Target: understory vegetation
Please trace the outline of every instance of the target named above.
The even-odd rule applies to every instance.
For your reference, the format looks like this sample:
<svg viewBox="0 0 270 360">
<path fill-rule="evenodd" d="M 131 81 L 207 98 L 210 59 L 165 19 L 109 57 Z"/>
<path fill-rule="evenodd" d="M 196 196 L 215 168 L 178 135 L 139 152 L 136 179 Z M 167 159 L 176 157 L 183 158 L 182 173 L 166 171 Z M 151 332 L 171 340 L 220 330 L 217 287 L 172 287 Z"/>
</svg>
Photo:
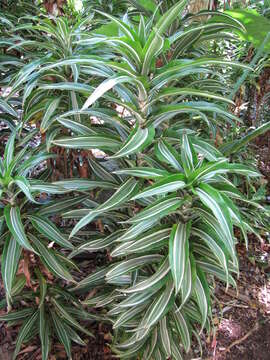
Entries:
<svg viewBox="0 0 270 360">
<path fill-rule="evenodd" d="M 252 144 L 270 129 L 269 94 L 270 2 L 220 1 L 82 1 L 2 1 L 0 17 L 0 120 L 1 124 L 0 193 L 0 238 L 1 272 L 4 295 L 0 303 L 1 310 L 0 320 L 19 328 L 14 355 L 15 360 L 22 347 L 36 337 L 40 338 L 43 360 L 48 360 L 55 342 L 62 342 L 68 359 L 72 359 L 72 347 L 74 343 L 84 346 L 88 338 L 95 336 L 91 328 L 93 322 L 106 323 L 112 328 L 111 350 L 115 356 L 128 359 L 181 359 L 194 346 L 200 346 L 200 334 L 212 330 L 212 303 L 216 281 L 222 282 L 225 288 L 235 287 L 239 269 L 236 245 L 241 242 L 248 244 L 250 233 L 261 239 L 269 230 L 269 210 L 265 203 L 266 183 L 259 171 Z M 102 265 L 85 273 L 82 268 L 90 253 L 103 254 L 105 258 Z"/>
</svg>

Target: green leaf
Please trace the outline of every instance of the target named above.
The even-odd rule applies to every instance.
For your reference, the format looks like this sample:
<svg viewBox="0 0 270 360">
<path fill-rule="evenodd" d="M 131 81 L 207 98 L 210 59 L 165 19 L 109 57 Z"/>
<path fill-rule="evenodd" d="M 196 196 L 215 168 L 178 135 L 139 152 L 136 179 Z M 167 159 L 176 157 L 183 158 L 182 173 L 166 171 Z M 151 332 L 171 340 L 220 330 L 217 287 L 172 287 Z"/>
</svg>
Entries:
<svg viewBox="0 0 270 360">
<path fill-rule="evenodd" d="M 5 171 L 8 171 L 8 169 L 13 159 L 14 153 L 14 147 L 16 136 L 16 132 L 14 131 L 9 137 L 9 138 L 6 145 L 5 144 L 4 161 L 3 163 Z"/>
<path fill-rule="evenodd" d="M 155 130 L 152 126 L 148 128 L 140 128 L 138 123 L 137 125 L 133 130 L 127 139 L 123 146 L 117 153 L 112 156 L 108 157 L 114 159 L 123 157 L 140 152 L 150 144 L 151 144 L 155 134 Z"/>
<path fill-rule="evenodd" d="M 170 238 L 169 243 L 169 254 L 170 266 L 174 281 L 176 295 L 180 290 L 186 269 L 187 257 L 186 250 L 187 244 L 189 240 L 190 227 L 190 223 L 179 223 L 178 225 L 174 225 Z"/>
<path fill-rule="evenodd" d="M 175 174 L 166 177 L 158 182 L 151 186 L 146 188 L 143 192 L 141 192 L 133 197 L 132 200 L 149 197 L 149 196 L 160 195 L 165 194 L 170 192 L 174 192 L 180 189 L 182 189 L 186 186 L 185 179 L 184 175 L 180 174 Z"/>
<path fill-rule="evenodd" d="M 166 198 L 159 200 L 147 207 L 129 220 L 127 221 L 130 223 L 136 223 L 148 220 L 155 220 L 153 219 L 159 220 L 165 216 L 169 215 L 169 214 L 174 212 L 183 204 L 184 200 L 178 197 L 166 197 Z"/>
<path fill-rule="evenodd" d="M 155 262 L 159 262 L 163 257 L 160 255 L 147 255 L 139 257 L 136 258 L 121 262 L 108 271 L 106 275 L 106 280 L 109 281 L 109 282 L 122 275 L 137 269 L 148 264 Z"/>
<path fill-rule="evenodd" d="M 72 326 L 89 336 L 91 337 L 95 337 L 91 333 L 80 325 L 65 309 L 54 297 L 52 300 L 52 301 L 57 311 L 60 315 L 63 318 Z"/>
<path fill-rule="evenodd" d="M 94 149 L 109 150 L 111 151 L 120 147 L 121 145 L 121 141 L 116 138 L 111 136 L 105 135 L 91 135 L 89 136 L 64 138 L 56 140 L 53 141 L 53 144 L 62 147 L 74 149 Z"/>
<path fill-rule="evenodd" d="M 181 311 L 175 311 L 177 312 L 173 312 L 173 317 L 175 321 L 176 326 L 181 338 L 185 351 L 188 353 L 190 349 L 191 345 L 191 336 L 190 334 L 188 325 L 186 320 Z"/>
<path fill-rule="evenodd" d="M 33 197 L 31 193 L 31 186 L 27 179 L 25 177 L 19 176 L 15 176 L 14 178 L 14 182 L 26 196 L 29 200 L 35 203 L 37 203 Z"/>
<path fill-rule="evenodd" d="M 24 227 L 21 220 L 20 210 L 18 206 L 13 207 L 9 205 L 7 205 L 4 210 L 5 220 L 6 218 L 6 223 L 10 231 L 15 239 L 18 243 L 20 245 L 26 249 L 32 252 L 36 252 L 35 251 L 32 247 L 27 238 L 24 229 Z"/>
<path fill-rule="evenodd" d="M 50 347 L 49 328 L 48 321 L 47 321 L 44 309 L 44 305 L 42 305 L 39 310 L 39 333 L 41 344 L 42 356 L 42 360 L 47 360 L 49 355 Z"/>
<path fill-rule="evenodd" d="M 24 319 L 32 315 L 34 311 L 32 307 L 30 308 L 26 308 L 22 310 L 18 310 L 4 314 L 0 315 L 0 321 L 15 321 Z"/>
<path fill-rule="evenodd" d="M 113 172 L 114 174 L 121 175 L 128 175 L 141 178 L 150 179 L 159 179 L 163 177 L 167 176 L 170 174 L 166 171 L 161 169 L 150 168 L 146 167 L 132 167 L 134 168 L 121 169 Z"/>
<path fill-rule="evenodd" d="M 201 184 L 195 189 L 198 195 L 203 204 L 209 208 L 213 213 L 219 223 L 220 228 L 230 243 L 232 247 L 234 247 L 234 243 L 232 235 L 232 222 L 229 211 L 220 193 L 214 188 L 207 184 Z"/>
<path fill-rule="evenodd" d="M 39 307 L 41 308 L 44 303 L 47 292 L 47 282 L 43 275 L 42 274 L 39 270 L 40 269 L 35 269 L 35 272 L 38 278 L 39 282 L 39 293 L 40 291 L 39 300 Z"/>
<path fill-rule="evenodd" d="M 0 109 L 6 113 L 7 113 L 17 118 L 18 117 L 18 113 L 8 104 L 8 102 L 3 99 L 0 98 Z"/>
<path fill-rule="evenodd" d="M 73 250 L 74 246 L 68 240 L 57 228 L 48 218 L 43 218 L 39 216 L 35 215 L 30 215 L 32 216 L 28 216 L 28 217 L 33 225 L 37 230 L 38 231 L 47 238 L 65 248 Z"/>
<path fill-rule="evenodd" d="M 52 117 L 59 105 L 61 99 L 60 97 L 58 98 L 49 100 L 46 105 L 44 114 L 40 125 L 40 129 L 41 133 L 45 133 L 51 124 L 53 120 Z"/>
<path fill-rule="evenodd" d="M 133 179 L 129 179 L 106 201 L 101 205 L 96 208 L 87 215 L 80 220 L 73 229 L 70 235 L 70 237 L 74 236 L 81 228 L 85 226 L 93 220 L 98 214 L 118 207 L 122 204 L 127 201 L 137 192 L 138 186 L 137 182 Z"/>
<path fill-rule="evenodd" d="M 69 359 L 71 359 L 71 341 L 68 333 L 60 317 L 59 318 L 53 310 L 50 310 L 51 315 L 53 322 L 55 331 L 57 336 L 59 340 L 64 346 L 66 352 Z"/>
<path fill-rule="evenodd" d="M 19 352 L 23 342 L 28 335 L 29 337 L 29 333 L 31 333 L 34 326 L 35 326 L 38 316 L 38 311 L 36 311 L 29 319 L 25 321 L 20 329 L 19 333 L 16 340 L 16 347 L 13 355 L 13 359 L 15 360 Z"/>
<path fill-rule="evenodd" d="M 182 172 L 182 168 L 181 159 L 175 149 L 169 144 L 164 140 L 160 140 L 155 146 L 155 151 L 156 155 L 160 161 L 163 161 L 169 164 L 175 169 L 178 171 Z"/>
<path fill-rule="evenodd" d="M 12 290 L 19 263 L 20 255 L 21 257 L 22 248 L 18 242 L 12 237 L 7 237 L 5 241 L 3 253 L 2 252 L 1 267 L 2 277 L 5 289 L 9 298 L 11 298 Z"/>
<path fill-rule="evenodd" d="M 166 358 L 168 358 L 170 357 L 172 352 L 171 349 L 171 345 L 169 329 L 168 327 L 170 326 L 167 321 L 167 317 L 165 316 L 160 320 L 159 325 L 159 329 L 161 344 L 165 352 Z"/>
<path fill-rule="evenodd" d="M 234 142 L 224 144 L 221 148 L 221 151 L 227 156 L 231 155 L 240 150 L 250 142 L 252 141 L 259 136 L 270 130 L 270 122 L 267 122 L 256 129 L 252 131 L 248 134 L 242 137 L 238 140 L 232 141 Z"/>
<path fill-rule="evenodd" d="M 71 275 L 63 265 L 57 258 L 54 253 L 54 251 L 50 249 L 45 246 L 36 238 L 31 235 L 31 239 L 33 240 L 35 246 L 38 250 L 40 254 L 40 258 L 41 260 L 44 264 L 54 275 L 63 279 L 69 282 L 74 282 L 74 281 Z"/>
</svg>

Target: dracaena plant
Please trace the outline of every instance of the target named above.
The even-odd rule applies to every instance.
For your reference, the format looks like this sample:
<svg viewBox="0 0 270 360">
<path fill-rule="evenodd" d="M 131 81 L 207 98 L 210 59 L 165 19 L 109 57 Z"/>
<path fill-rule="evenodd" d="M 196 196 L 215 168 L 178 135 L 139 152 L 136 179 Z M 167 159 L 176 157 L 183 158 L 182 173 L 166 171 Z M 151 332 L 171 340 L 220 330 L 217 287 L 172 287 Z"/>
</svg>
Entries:
<svg viewBox="0 0 270 360">
<path fill-rule="evenodd" d="M 2 276 L 9 306 L 11 306 L 12 296 L 12 289 L 14 284 L 19 263 L 23 252 L 25 257 L 29 257 L 31 253 L 37 262 L 43 264 L 56 278 L 60 278 L 68 282 L 75 282 L 68 269 L 75 265 L 65 257 L 63 252 L 69 252 L 73 250 L 74 246 L 66 234 L 59 230 L 52 220 L 52 216 L 59 215 L 59 211 L 69 209 L 85 199 L 85 195 L 79 194 L 83 191 L 87 191 L 97 187 L 99 188 L 111 186 L 111 184 L 104 182 L 99 183 L 84 179 L 62 181 L 53 183 L 46 181 L 46 172 L 43 168 L 37 170 L 37 165 L 45 167 L 47 160 L 53 157 L 41 148 L 28 149 L 27 144 L 16 141 L 16 132 L 9 137 L 4 154 L 4 158 L 0 160 L 0 188 L 1 194 L 0 201 L 1 207 L 0 211 L 1 217 L 1 241 L 3 245 L 2 258 Z M 73 194 L 61 200 L 53 199 L 52 196 L 71 193 Z M 41 171 L 40 176 L 35 173 Z"/>
<path fill-rule="evenodd" d="M 75 290 L 86 290 L 94 284 L 99 285 L 103 282 L 107 284 L 96 298 L 86 300 L 90 304 L 97 303 L 108 304 L 108 314 L 116 331 L 114 349 L 118 355 L 124 358 L 134 358 L 139 355 L 149 359 L 168 358 L 178 359 L 181 355 L 179 344 L 187 353 L 190 349 L 192 333 L 197 336 L 205 327 L 209 330 L 211 319 L 211 278 L 217 278 L 228 285 L 237 286 L 232 275 L 238 273 L 238 261 L 235 247 L 237 240 L 234 234 L 234 228 L 239 228 L 245 239 L 252 228 L 241 203 L 252 205 L 230 180 L 230 174 L 253 177 L 259 175 L 257 171 L 244 165 L 230 162 L 216 149 L 200 139 L 184 135 L 180 143 L 171 145 L 163 138 L 156 142 L 154 152 L 151 156 L 154 166 L 150 167 L 147 161 L 142 160 L 142 166 L 138 167 L 134 164 L 128 168 L 115 171 L 118 176 L 126 176 L 124 182 L 114 194 L 104 203 L 98 204 L 83 217 L 72 231 L 72 236 L 83 226 L 104 214 L 113 210 L 126 215 L 127 219 L 122 221 L 121 227 L 116 233 L 96 240 L 89 241 L 80 247 L 80 251 L 93 251 L 109 246 L 113 264 L 90 275 L 77 284 Z"/>
<path fill-rule="evenodd" d="M 46 161 L 53 158 L 53 154 L 48 154 L 42 147 L 32 148 L 25 139 L 19 139 L 19 131 L 11 134 L 7 142 L 3 158 L 0 162 L 0 187 L 1 195 L 0 199 L 1 241 L 1 273 L 6 294 L 6 299 L 1 302 L 1 306 L 7 306 L 8 313 L 1 316 L 0 321 L 8 321 L 10 325 L 23 324 L 18 335 L 14 356 L 14 360 L 19 353 L 22 343 L 26 343 L 39 333 L 42 349 L 42 359 L 47 360 L 52 341 L 56 337 L 63 344 L 69 359 L 71 356 L 71 341 L 85 345 L 75 329 L 92 337 L 90 332 L 83 328 L 80 324 L 80 320 L 101 320 L 85 312 L 77 299 L 68 289 L 68 285 L 77 283 L 71 270 L 79 271 L 75 264 L 67 255 L 75 250 L 76 244 L 68 239 L 68 235 L 59 228 L 59 224 L 54 221 L 61 213 L 74 208 L 79 204 L 83 204 L 89 196 L 89 190 L 113 188 L 117 186 L 110 182 L 79 179 L 63 180 L 56 182 L 47 182 Z M 22 300 L 26 303 L 23 309 L 19 305 Z M 80 244 L 81 240 L 77 238 L 76 242 Z M 61 198 L 62 193 L 66 196 Z"/>
<path fill-rule="evenodd" d="M 76 343 L 82 346 L 86 345 L 85 341 L 80 337 L 79 333 L 93 337 L 92 333 L 80 324 L 82 321 L 87 322 L 91 322 L 102 319 L 99 316 L 90 314 L 84 310 L 78 299 L 69 292 L 53 282 L 52 279 L 47 278 L 36 268 L 33 281 L 35 285 L 35 291 L 31 289 L 26 290 L 22 289 L 26 283 L 23 277 L 19 278 L 13 290 L 13 295 L 14 299 L 13 310 L 6 314 L 0 316 L 0 321 L 6 321 L 10 326 L 21 325 L 18 335 L 13 357 L 15 359 L 20 351 L 22 344 L 26 344 L 38 335 L 40 339 L 42 356 L 42 360 L 47 360 L 55 338 L 57 338 L 59 342 L 63 344 L 68 358 L 71 359 L 71 344 Z M 23 299 L 25 308 L 21 308 L 20 303 Z M 5 305 L 4 301 L 1 305 Z"/>
<path fill-rule="evenodd" d="M 214 32 L 221 31 L 230 27 L 243 29 L 243 25 L 232 19 L 233 24 L 228 25 L 222 20 L 210 23 L 193 25 L 181 19 L 188 2 L 183 0 L 178 2 L 163 15 L 156 18 L 154 14 L 150 19 L 141 16 L 139 25 L 133 24 L 132 20 L 123 21 L 109 14 L 101 14 L 111 20 L 112 24 L 116 25 L 120 32 L 113 36 L 105 36 L 93 33 L 91 37 L 78 39 L 78 43 L 81 47 L 86 49 L 94 43 L 107 44 L 109 57 L 107 61 L 96 60 L 88 73 L 95 74 L 99 78 L 106 78 L 95 89 L 79 111 L 60 114 L 58 120 L 79 135 L 84 135 L 57 139 L 52 142 L 56 145 L 71 148 L 99 149 L 103 150 L 116 159 L 141 152 L 151 143 L 155 136 L 159 137 L 164 128 L 171 127 L 176 131 L 184 127 L 197 129 L 204 121 L 211 130 L 216 126 L 223 129 L 224 120 L 232 125 L 239 120 L 221 104 L 233 104 L 224 94 L 224 80 L 216 68 L 238 67 L 247 68 L 242 64 L 215 57 L 204 56 L 195 52 L 195 48 L 201 43 L 209 42 Z M 79 128 L 80 124 L 77 124 L 77 131 L 71 120 L 69 125 L 66 119 L 79 114 L 83 120 L 87 116 L 95 116 L 99 121 L 89 129 L 89 119 L 88 128 Z M 170 35 L 169 30 L 175 22 L 180 23 L 178 31 Z M 111 109 L 112 105 L 123 113 L 119 116 Z M 113 55 L 115 60 L 111 62 Z"/>
</svg>

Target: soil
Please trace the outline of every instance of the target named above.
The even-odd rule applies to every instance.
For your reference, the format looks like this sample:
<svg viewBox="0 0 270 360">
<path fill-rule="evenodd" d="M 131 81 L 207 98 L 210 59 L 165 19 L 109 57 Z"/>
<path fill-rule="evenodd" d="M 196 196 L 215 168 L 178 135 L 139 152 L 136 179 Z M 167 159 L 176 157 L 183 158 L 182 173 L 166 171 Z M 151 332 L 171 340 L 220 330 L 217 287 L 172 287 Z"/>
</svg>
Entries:
<svg viewBox="0 0 270 360">
<path fill-rule="evenodd" d="M 230 290 L 226 293 L 224 287 L 218 284 L 215 292 L 217 300 L 216 301 L 213 321 L 217 324 L 214 334 L 205 340 L 203 360 L 270 360 L 270 271 L 270 245 L 266 244 L 260 244 L 251 238 L 248 253 L 243 245 L 238 246 L 238 252 L 240 260 L 240 277 L 238 281 L 238 293 L 234 290 Z M 256 260 L 262 258 L 266 259 L 263 264 Z"/>
</svg>

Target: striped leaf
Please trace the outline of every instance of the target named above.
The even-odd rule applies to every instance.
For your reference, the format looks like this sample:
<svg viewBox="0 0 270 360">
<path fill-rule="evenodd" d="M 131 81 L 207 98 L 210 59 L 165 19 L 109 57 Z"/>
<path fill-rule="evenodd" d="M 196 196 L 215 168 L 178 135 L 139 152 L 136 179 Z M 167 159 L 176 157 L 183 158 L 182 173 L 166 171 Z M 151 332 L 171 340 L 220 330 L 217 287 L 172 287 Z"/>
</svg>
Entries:
<svg viewBox="0 0 270 360">
<path fill-rule="evenodd" d="M 42 360 L 47 360 L 49 355 L 50 348 L 49 327 L 48 322 L 46 318 L 44 307 L 44 305 L 42 305 L 39 310 L 39 333 L 41 344 L 42 356 Z"/>
<path fill-rule="evenodd" d="M 57 99 L 52 98 L 54 99 L 49 100 L 46 105 L 44 114 L 40 125 L 40 129 L 41 133 L 45 133 L 51 124 L 53 120 L 52 117 L 54 114 L 59 105 L 61 98 L 55 98 Z"/>
<path fill-rule="evenodd" d="M 92 333 L 87 330 L 80 325 L 69 313 L 65 309 L 54 297 L 52 300 L 53 305 L 54 303 L 55 308 L 62 318 L 66 321 L 73 327 L 74 327 L 87 335 L 91 337 L 93 337 Z"/>
<path fill-rule="evenodd" d="M 159 179 L 165 176 L 167 176 L 170 174 L 166 171 L 161 169 L 150 168 L 146 167 L 134 167 L 132 168 L 122 169 L 115 171 L 114 170 L 114 174 L 121 175 L 127 175 L 136 177 L 140 178 L 151 179 Z"/>
<path fill-rule="evenodd" d="M 183 134 L 182 142 L 181 155 L 182 164 L 186 175 L 187 177 L 191 171 L 192 172 L 196 166 L 198 162 L 197 156 L 191 141 L 190 141 L 189 137 L 185 134 Z"/>
<path fill-rule="evenodd" d="M 182 341 L 182 343 L 186 352 L 188 353 L 190 349 L 191 345 L 191 335 L 189 331 L 189 327 L 187 322 L 181 311 L 177 311 L 172 313 L 175 321 L 176 327 L 178 331 Z"/>
<path fill-rule="evenodd" d="M 114 159 L 123 157 L 140 152 L 146 148 L 152 141 L 154 137 L 155 133 L 154 127 L 144 128 L 140 128 L 138 124 L 137 125 L 133 130 L 127 139 L 123 146 L 117 153 L 109 157 Z"/>
<path fill-rule="evenodd" d="M 3 99 L 0 98 L 0 108 L 3 112 L 13 116 L 17 118 L 18 117 L 18 113 L 13 109 L 13 107 L 8 104 L 8 102 Z"/>
<path fill-rule="evenodd" d="M 163 257 L 160 255 L 147 255 L 139 257 L 136 258 L 121 262 L 108 271 L 106 275 L 106 280 L 109 281 L 109 282 L 122 275 L 135 270 L 139 268 L 148 264 L 161 261 Z"/>
<path fill-rule="evenodd" d="M 148 187 L 143 191 L 133 197 L 132 200 L 143 198 L 156 195 L 160 195 L 165 194 L 170 192 L 174 192 L 185 187 L 186 184 L 184 175 L 180 174 L 176 174 L 174 175 L 170 175 L 164 178 L 153 185 L 149 187 Z"/>
<path fill-rule="evenodd" d="M 9 138 L 6 145 L 5 146 L 4 159 L 3 166 L 5 171 L 8 171 L 8 169 L 10 165 L 12 162 L 14 154 L 14 147 L 16 136 L 16 132 L 14 131 L 9 137 Z"/>
<path fill-rule="evenodd" d="M 19 176 L 15 176 L 14 178 L 14 182 L 26 196 L 31 202 L 37 203 L 31 193 L 31 186 L 27 179 L 25 177 Z"/>
<path fill-rule="evenodd" d="M 70 237 L 74 236 L 80 229 L 90 223 L 98 214 L 118 207 L 131 198 L 137 191 L 138 186 L 137 182 L 132 179 L 129 179 L 106 201 L 88 214 L 81 219 L 76 225 L 71 232 Z"/>
<path fill-rule="evenodd" d="M 174 225 L 170 238 L 169 243 L 169 256 L 170 266 L 175 285 L 175 289 L 176 295 L 180 291 L 184 277 L 185 271 L 186 271 L 187 259 L 188 253 L 187 253 L 189 237 L 190 229 L 190 223 L 179 223 L 178 225 Z"/>
<path fill-rule="evenodd" d="M 58 146 L 67 148 L 76 149 L 94 149 L 109 150 L 111 151 L 117 149 L 121 146 L 121 141 L 116 138 L 111 136 L 105 135 L 90 135 L 88 136 L 74 137 L 58 139 L 59 140 L 54 140 L 52 143 Z"/>
<path fill-rule="evenodd" d="M 195 189 L 198 195 L 203 204 L 211 210 L 218 221 L 222 231 L 230 243 L 233 248 L 234 244 L 232 236 L 232 220 L 228 209 L 222 197 L 219 192 L 209 185 L 207 184 L 201 184 Z"/>
<path fill-rule="evenodd" d="M 60 317 L 59 318 L 53 310 L 50 310 L 51 316 L 53 321 L 54 329 L 59 340 L 62 345 L 63 343 L 66 352 L 69 359 L 71 359 L 71 341 L 68 333 Z"/>
<path fill-rule="evenodd" d="M 21 310 L 19 310 L 14 311 L 4 314 L 0 315 L 0 321 L 15 321 L 22 320 L 32 315 L 34 311 L 32 307 L 30 309 L 29 307 Z"/>
<path fill-rule="evenodd" d="M 71 275 L 64 266 L 62 262 L 59 261 L 55 254 L 53 250 L 50 249 L 45 246 L 36 238 L 31 235 L 31 239 L 33 240 L 35 246 L 39 252 L 40 254 L 40 258 L 41 260 L 48 269 L 56 276 L 65 280 L 69 282 L 74 282 L 74 281 Z"/>
<path fill-rule="evenodd" d="M 74 246 L 68 240 L 57 228 L 48 218 L 43 218 L 39 216 L 35 215 L 30 215 L 32 216 L 28 216 L 28 217 L 33 225 L 37 230 L 38 231 L 47 238 L 65 248 L 70 249 L 74 249 Z"/>
<path fill-rule="evenodd" d="M 51 183 L 54 185 L 58 186 L 67 190 L 73 191 L 75 190 L 82 191 L 91 190 L 99 188 L 104 189 L 112 189 L 116 187 L 116 185 L 110 182 L 102 181 L 96 181 L 84 179 L 67 179 L 65 180 L 58 181 Z"/>
<path fill-rule="evenodd" d="M 162 349 L 164 350 L 166 357 L 167 358 L 171 357 L 172 352 L 171 349 L 171 343 L 170 338 L 171 336 L 168 328 L 169 326 L 166 315 L 160 320 L 159 325 L 159 331 Z"/>
<path fill-rule="evenodd" d="M 155 146 L 155 153 L 159 160 L 163 162 L 165 162 L 172 166 L 176 170 L 181 172 L 182 170 L 181 158 L 180 157 L 174 148 L 164 140 L 160 140 Z"/>
<path fill-rule="evenodd" d="M 1 272 L 5 290 L 9 298 L 11 298 L 13 286 L 19 263 L 20 255 L 21 257 L 22 248 L 18 242 L 12 237 L 7 237 L 5 241 L 1 262 Z"/>
<path fill-rule="evenodd" d="M 150 328 L 164 317 L 170 309 L 173 304 L 174 297 L 173 294 L 174 286 L 172 281 L 169 281 L 165 289 L 161 293 L 153 302 L 149 307 L 142 321 L 139 325 L 139 329 L 137 332 L 137 340 L 142 339 L 148 332 Z"/>
<path fill-rule="evenodd" d="M 157 201 L 153 204 L 147 207 L 129 220 L 127 221 L 130 223 L 136 223 L 144 221 L 151 220 L 153 221 L 155 219 L 159 220 L 165 216 L 169 215 L 169 214 L 174 212 L 183 204 L 184 200 L 178 197 L 167 197 L 163 199 L 158 201 Z"/>
<path fill-rule="evenodd" d="M 139 238 L 134 241 L 125 241 L 120 245 L 113 250 L 110 255 L 113 257 L 126 255 L 136 253 L 148 251 L 156 249 L 166 244 L 169 238 L 170 234 L 171 228 L 167 228 L 159 230 L 156 229 L 152 232 Z"/>
<path fill-rule="evenodd" d="M 130 288 L 122 290 L 126 295 L 127 292 L 127 294 L 135 292 L 139 292 L 151 289 L 154 289 L 157 283 L 161 282 L 162 286 L 164 283 L 164 279 L 169 272 L 170 270 L 169 260 L 167 258 L 161 265 L 154 275 L 151 276 L 147 279 L 143 281 L 138 283 Z"/>
<path fill-rule="evenodd" d="M 6 223 L 11 233 L 20 246 L 32 252 L 35 252 L 26 236 L 23 225 L 21 219 L 20 211 L 18 206 L 13 207 L 9 205 L 7 205 L 4 210 L 4 212 Z"/>
<path fill-rule="evenodd" d="M 204 327 L 206 323 L 208 312 L 208 304 L 206 295 L 200 279 L 197 275 L 196 278 L 194 286 L 194 292 L 196 297 L 197 303 L 199 307 L 202 318 L 201 327 L 201 332 Z"/>
<path fill-rule="evenodd" d="M 38 316 L 38 311 L 36 311 L 29 319 L 25 321 L 20 329 L 19 333 L 16 340 L 16 346 L 15 350 L 13 354 L 13 359 L 15 360 L 25 339 L 31 334 L 32 330 L 36 323 Z"/>
</svg>

